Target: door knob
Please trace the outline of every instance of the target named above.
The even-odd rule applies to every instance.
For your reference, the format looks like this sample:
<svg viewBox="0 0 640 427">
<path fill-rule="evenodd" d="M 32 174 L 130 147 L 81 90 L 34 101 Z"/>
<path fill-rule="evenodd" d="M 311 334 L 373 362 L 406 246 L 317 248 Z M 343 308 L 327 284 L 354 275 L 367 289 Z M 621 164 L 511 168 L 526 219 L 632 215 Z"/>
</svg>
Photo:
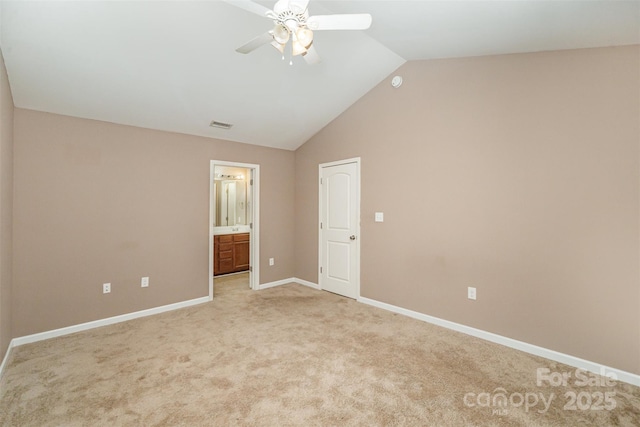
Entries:
<svg viewBox="0 0 640 427">
<path fill-rule="evenodd" d="M 350 238 L 351 241 L 356 240 L 356 236 L 355 235 L 351 235 Z"/>
</svg>

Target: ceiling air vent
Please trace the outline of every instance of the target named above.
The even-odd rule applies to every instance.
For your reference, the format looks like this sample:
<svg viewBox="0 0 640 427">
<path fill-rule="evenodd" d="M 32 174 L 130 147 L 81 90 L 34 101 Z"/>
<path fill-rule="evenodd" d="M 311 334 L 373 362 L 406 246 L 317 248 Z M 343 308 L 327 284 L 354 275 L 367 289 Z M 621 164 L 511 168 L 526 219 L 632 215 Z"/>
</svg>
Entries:
<svg viewBox="0 0 640 427">
<path fill-rule="evenodd" d="M 211 121 L 210 126 L 211 127 L 221 128 L 224 129 L 230 129 L 233 125 L 231 124 L 217 121 L 213 120 L 215 121 Z"/>
</svg>

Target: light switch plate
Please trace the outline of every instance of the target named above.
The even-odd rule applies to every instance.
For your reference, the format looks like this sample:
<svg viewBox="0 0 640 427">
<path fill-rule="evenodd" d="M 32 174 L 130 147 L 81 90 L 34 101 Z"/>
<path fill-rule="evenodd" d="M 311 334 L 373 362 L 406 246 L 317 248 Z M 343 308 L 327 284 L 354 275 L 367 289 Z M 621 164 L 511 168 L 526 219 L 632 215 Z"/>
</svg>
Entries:
<svg viewBox="0 0 640 427">
<path fill-rule="evenodd" d="M 384 220 L 384 216 L 383 212 L 375 212 L 375 222 L 383 222 Z"/>
</svg>

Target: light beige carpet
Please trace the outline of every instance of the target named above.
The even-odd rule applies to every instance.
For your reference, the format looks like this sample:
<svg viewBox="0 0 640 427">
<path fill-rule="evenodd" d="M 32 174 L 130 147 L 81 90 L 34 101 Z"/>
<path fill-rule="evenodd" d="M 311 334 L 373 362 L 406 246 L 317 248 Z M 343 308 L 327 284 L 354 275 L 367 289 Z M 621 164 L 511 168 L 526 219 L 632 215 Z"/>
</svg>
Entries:
<svg viewBox="0 0 640 427">
<path fill-rule="evenodd" d="M 239 425 L 272 426 L 378 426 L 397 425 L 420 426 L 640 426 L 640 389 L 623 383 L 612 386 L 575 386 L 573 377 L 567 386 L 536 385 L 537 368 L 549 368 L 549 373 L 576 372 L 573 368 L 358 303 L 329 293 L 291 284 L 260 291 L 250 291 L 243 276 L 216 279 L 217 297 L 210 303 L 15 348 L 1 382 L 0 424 L 4 426 L 228 426 Z M 574 410 L 565 407 L 571 400 L 565 394 L 580 396 Z M 610 407 L 612 395 L 617 407 L 606 410 L 605 392 Z M 555 395 L 546 411 L 542 399 L 548 402 Z"/>
</svg>

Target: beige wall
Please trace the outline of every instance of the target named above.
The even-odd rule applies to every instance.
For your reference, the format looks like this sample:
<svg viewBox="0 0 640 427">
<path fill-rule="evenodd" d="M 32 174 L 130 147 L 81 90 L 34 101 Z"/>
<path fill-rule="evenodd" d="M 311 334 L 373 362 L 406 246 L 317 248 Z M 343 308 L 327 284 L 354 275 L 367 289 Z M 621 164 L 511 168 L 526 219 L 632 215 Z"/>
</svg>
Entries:
<svg viewBox="0 0 640 427">
<path fill-rule="evenodd" d="M 3 57 L 0 50 L 0 361 L 3 358 L 12 337 L 11 322 L 12 253 L 12 217 L 13 195 L 13 116 L 14 106 L 11 91 L 9 85 Z"/>
<path fill-rule="evenodd" d="M 405 80 L 401 89 L 392 89 L 387 79 L 294 153 L 223 141 L 117 125 L 13 108 L 4 67 L 0 67 L 0 212 L 2 240 L 0 259 L 0 344 L 3 351 L 11 338 L 207 295 L 209 159 L 261 164 L 261 284 L 294 276 L 317 282 L 317 180 L 319 163 L 358 156 L 362 157 L 362 296 L 404 307 L 640 374 L 639 198 L 640 188 L 640 63 L 638 46 L 629 47 L 412 62 L 398 70 Z M 477 286 L 478 301 L 466 300 L 466 286 Z M 13 296 L 11 292 L 11 233 L 13 202 Z M 384 211 L 385 223 L 373 223 L 373 212 Z M 138 287 L 141 276 L 152 278 L 148 290 Z M 112 294 L 101 294 L 101 283 L 112 282 Z M 277 258 L 275 267 L 267 266 L 269 257 Z"/>
<path fill-rule="evenodd" d="M 292 277 L 294 269 L 293 219 L 294 203 L 294 152 L 199 137 L 149 130 L 15 108 L 15 152 L 13 336 L 21 336 L 208 295 L 209 168 L 211 159 L 260 164 L 261 180 L 260 283 Z M 140 288 L 141 276 L 150 276 L 150 288 Z M 102 295 L 103 282 L 111 282 L 112 294 Z M 275 257 L 278 261 L 274 267 L 268 267 L 268 257 Z"/>
<path fill-rule="evenodd" d="M 361 295 L 367 297 L 640 374 L 639 198 L 640 84 L 639 46 L 412 62 L 396 71 L 405 78 L 400 89 L 393 89 L 388 78 L 296 151 L 296 276 L 317 283 L 317 180 L 319 163 L 358 156 L 362 157 Z M 477 286 L 477 302 L 466 299 L 467 286 Z M 373 222 L 375 210 L 385 212 L 385 223 Z"/>
</svg>

